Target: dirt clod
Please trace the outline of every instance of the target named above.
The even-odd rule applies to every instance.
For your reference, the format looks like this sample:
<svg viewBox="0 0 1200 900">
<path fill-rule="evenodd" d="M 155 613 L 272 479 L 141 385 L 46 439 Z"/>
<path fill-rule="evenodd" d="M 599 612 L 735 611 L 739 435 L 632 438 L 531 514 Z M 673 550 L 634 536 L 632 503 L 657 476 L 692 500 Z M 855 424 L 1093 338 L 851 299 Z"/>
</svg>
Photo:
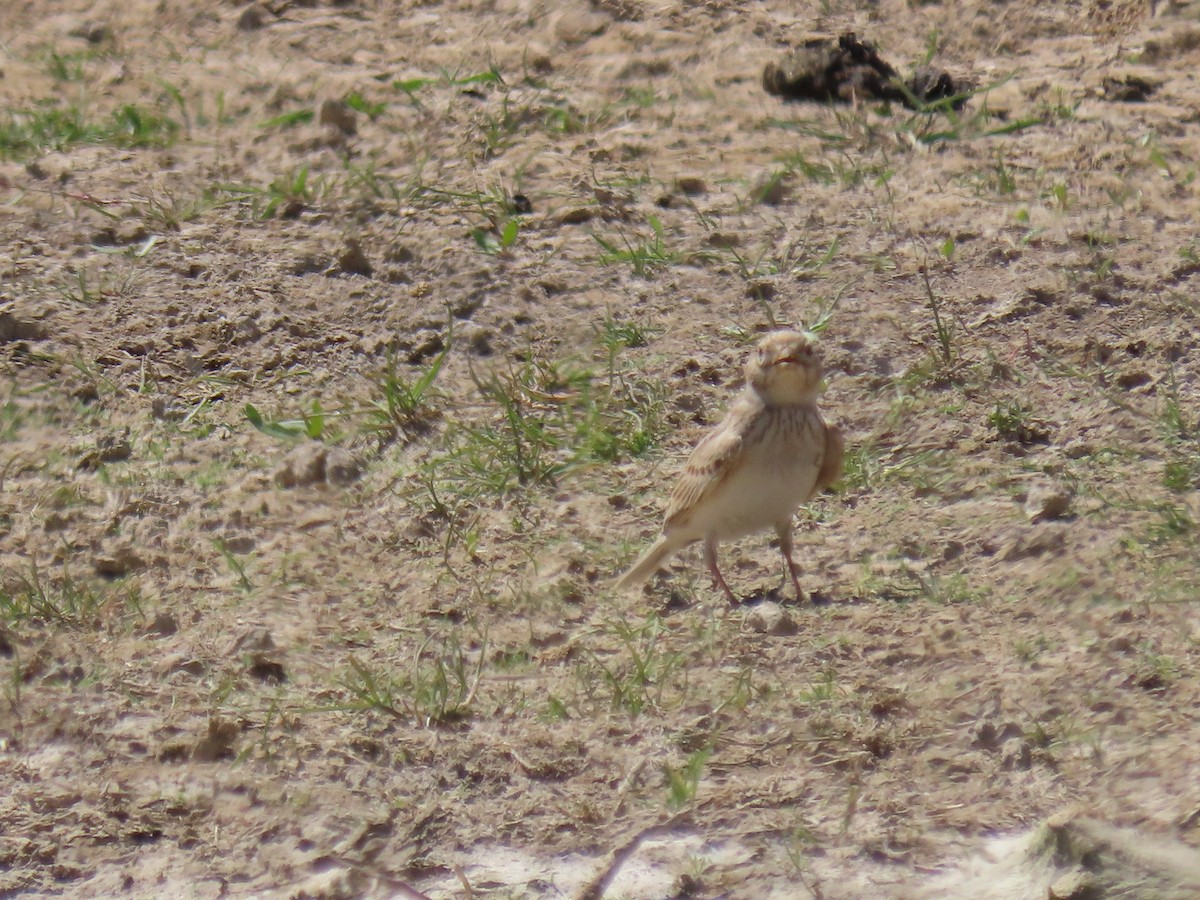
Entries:
<svg viewBox="0 0 1200 900">
<path fill-rule="evenodd" d="M 210 718 L 207 724 L 207 733 L 192 747 L 191 758 L 199 762 L 212 762 L 224 759 L 232 759 L 234 755 L 233 748 L 240 735 L 240 730 L 236 723 L 218 718 Z"/>
<path fill-rule="evenodd" d="M 347 238 L 343 249 L 337 259 L 338 270 L 345 274 L 351 274 L 369 276 L 373 275 L 373 267 L 366 255 L 359 241 L 354 238 Z"/>
<path fill-rule="evenodd" d="M 1073 492 L 1066 486 L 1051 482 L 1041 482 L 1033 485 L 1029 490 L 1024 505 L 1025 516 L 1033 523 L 1067 517 L 1073 498 Z"/>
<path fill-rule="evenodd" d="M 324 446 L 316 442 L 306 441 L 291 450 L 277 466 L 274 475 L 274 480 L 280 487 L 287 488 L 301 487 L 325 482 L 328 451 Z"/>
<path fill-rule="evenodd" d="M 327 98 L 321 102 L 317 118 L 320 125 L 335 128 L 348 137 L 357 134 L 357 123 L 356 112 L 341 99 Z"/>
<path fill-rule="evenodd" d="M 271 15 L 264 7 L 257 3 L 253 3 L 244 9 L 237 19 L 237 28 L 242 31 L 254 31 L 262 28 L 270 21 Z"/>
<path fill-rule="evenodd" d="M 881 57 L 873 44 L 860 40 L 854 33 L 845 33 L 836 40 L 812 39 L 779 62 L 767 64 L 761 81 L 766 91 L 789 100 L 805 100 L 817 102 L 839 101 L 848 103 L 867 98 L 897 102 L 909 106 L 955 97 L 967 90 L 966 85 L 946 73 L 924 67 L 917 69 L 909 79 L 903 80 L 895 68 Z M 959 97 L 953 101 L 954 108 L 961 108 L 966 98 Z"/>
<path fill-rule="evenodd" d="M 39 322 L 18 316 L 8 310 L 0 310 L 0 343 L 6 343 L 25 340 L 43 340 L 47 335 L 46 328 Z"/>
<path fill-rule="evenodd" d="M 746 625 L 752 630 L 759 633 L 775 636 L 785 636 L 795 634 L 800 630 L 790 611 L 777 602 L 769 600 L 763 600 L 752 607 L 746 618 Z"/>
</svg>

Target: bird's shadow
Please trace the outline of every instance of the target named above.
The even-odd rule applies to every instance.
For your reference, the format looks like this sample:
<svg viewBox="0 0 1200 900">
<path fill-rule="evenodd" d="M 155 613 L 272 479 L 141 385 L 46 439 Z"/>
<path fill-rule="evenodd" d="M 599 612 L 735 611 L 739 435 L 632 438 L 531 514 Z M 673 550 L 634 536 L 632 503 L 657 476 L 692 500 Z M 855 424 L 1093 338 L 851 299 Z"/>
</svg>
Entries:
<svg viewBox="0 0 1200 900">
<path fill-rule="evenodd" d="M 778 586 L 749 594 L 739 599 L 732 605 L 739 608 L 751 608 L 764 602 L 773 602 L 787 608 L 802 608 L 808 606 L 821 607 L 830 605 L 834 599 L 831 595 L 819 590 L 808 592 L 804 598 L 798 598 Z"/>
<path fill-rule="evenodd" d="M 831 605 L 835 599 L 832 595 L 820 590 L 809 591 L 804 598 L 799 599 L 779 586 L 759 590 L 738 598 L 728 606 L 732 609 L 749 609 L 766 602 L 774 602 L 785 608 L 798 609 L 810 606 L 815 607 L 823 607 Z M 665 618 L 677 613 L 685 611 L 696 605 L 694 598 L 678 590 L 671 590 L 659 610 L 659 615 Z"/>
</svg>

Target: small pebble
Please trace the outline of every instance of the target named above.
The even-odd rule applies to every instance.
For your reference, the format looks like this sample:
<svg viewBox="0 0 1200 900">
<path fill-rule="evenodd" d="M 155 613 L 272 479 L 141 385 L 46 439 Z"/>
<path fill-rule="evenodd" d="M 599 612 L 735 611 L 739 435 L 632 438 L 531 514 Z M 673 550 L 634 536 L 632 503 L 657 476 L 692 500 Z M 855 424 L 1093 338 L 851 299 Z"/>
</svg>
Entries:
<svg viewBox="0 0 1200 900">
<path fill-rule="evenodd" d="M 763 601 L 752 608 L 746 618 L 746 624 L 753 630 L 759 633 L 777 636 L 784 636 L 796 634 L 799 629 L 790 612 L 781 605 L 773 601 Z"/>
<path fill-rule="evenodd" d="M 1024 507 L 1026 516 L 1032 523 L 1063 518 L 1067 516 L 1074 494 L 1069 488 L 1057 483 L 1036 484 L 1029 490 Z"/>
</svg>

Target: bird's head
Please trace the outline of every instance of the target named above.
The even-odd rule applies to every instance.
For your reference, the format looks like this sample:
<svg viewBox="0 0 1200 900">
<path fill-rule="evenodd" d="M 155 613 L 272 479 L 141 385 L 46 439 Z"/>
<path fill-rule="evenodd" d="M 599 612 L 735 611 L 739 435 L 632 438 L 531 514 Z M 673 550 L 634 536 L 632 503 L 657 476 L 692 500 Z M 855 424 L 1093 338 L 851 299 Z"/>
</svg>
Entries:
<svg viewBox="0 0 1200 900">
<path fill-rule="evenodd" d="M 820 360 L 810 338 L 803 333 L 792 331 L 776 331 L 764 336 L 745 366 L 746 382 L 770 404 L 793 404 L 811 402 L 816 399 L 821 387 L 823 372 Z"/>
</svg>

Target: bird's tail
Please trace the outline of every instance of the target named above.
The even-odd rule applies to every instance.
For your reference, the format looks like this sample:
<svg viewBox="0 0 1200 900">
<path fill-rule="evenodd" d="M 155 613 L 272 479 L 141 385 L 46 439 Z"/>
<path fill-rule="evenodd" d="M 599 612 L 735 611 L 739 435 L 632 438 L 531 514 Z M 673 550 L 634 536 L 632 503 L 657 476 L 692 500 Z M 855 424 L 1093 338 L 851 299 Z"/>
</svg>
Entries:
<svg viewBox="0 0 1200 900">
<path fill-rule="evenodd" d="M 619 591 L 638 585 L 646 580 L 680 548 L 680 542 L 665 535 L 659 538 L 642 556 L 633 566 L 618 579 L 615 586 Z"/>
</svg>

